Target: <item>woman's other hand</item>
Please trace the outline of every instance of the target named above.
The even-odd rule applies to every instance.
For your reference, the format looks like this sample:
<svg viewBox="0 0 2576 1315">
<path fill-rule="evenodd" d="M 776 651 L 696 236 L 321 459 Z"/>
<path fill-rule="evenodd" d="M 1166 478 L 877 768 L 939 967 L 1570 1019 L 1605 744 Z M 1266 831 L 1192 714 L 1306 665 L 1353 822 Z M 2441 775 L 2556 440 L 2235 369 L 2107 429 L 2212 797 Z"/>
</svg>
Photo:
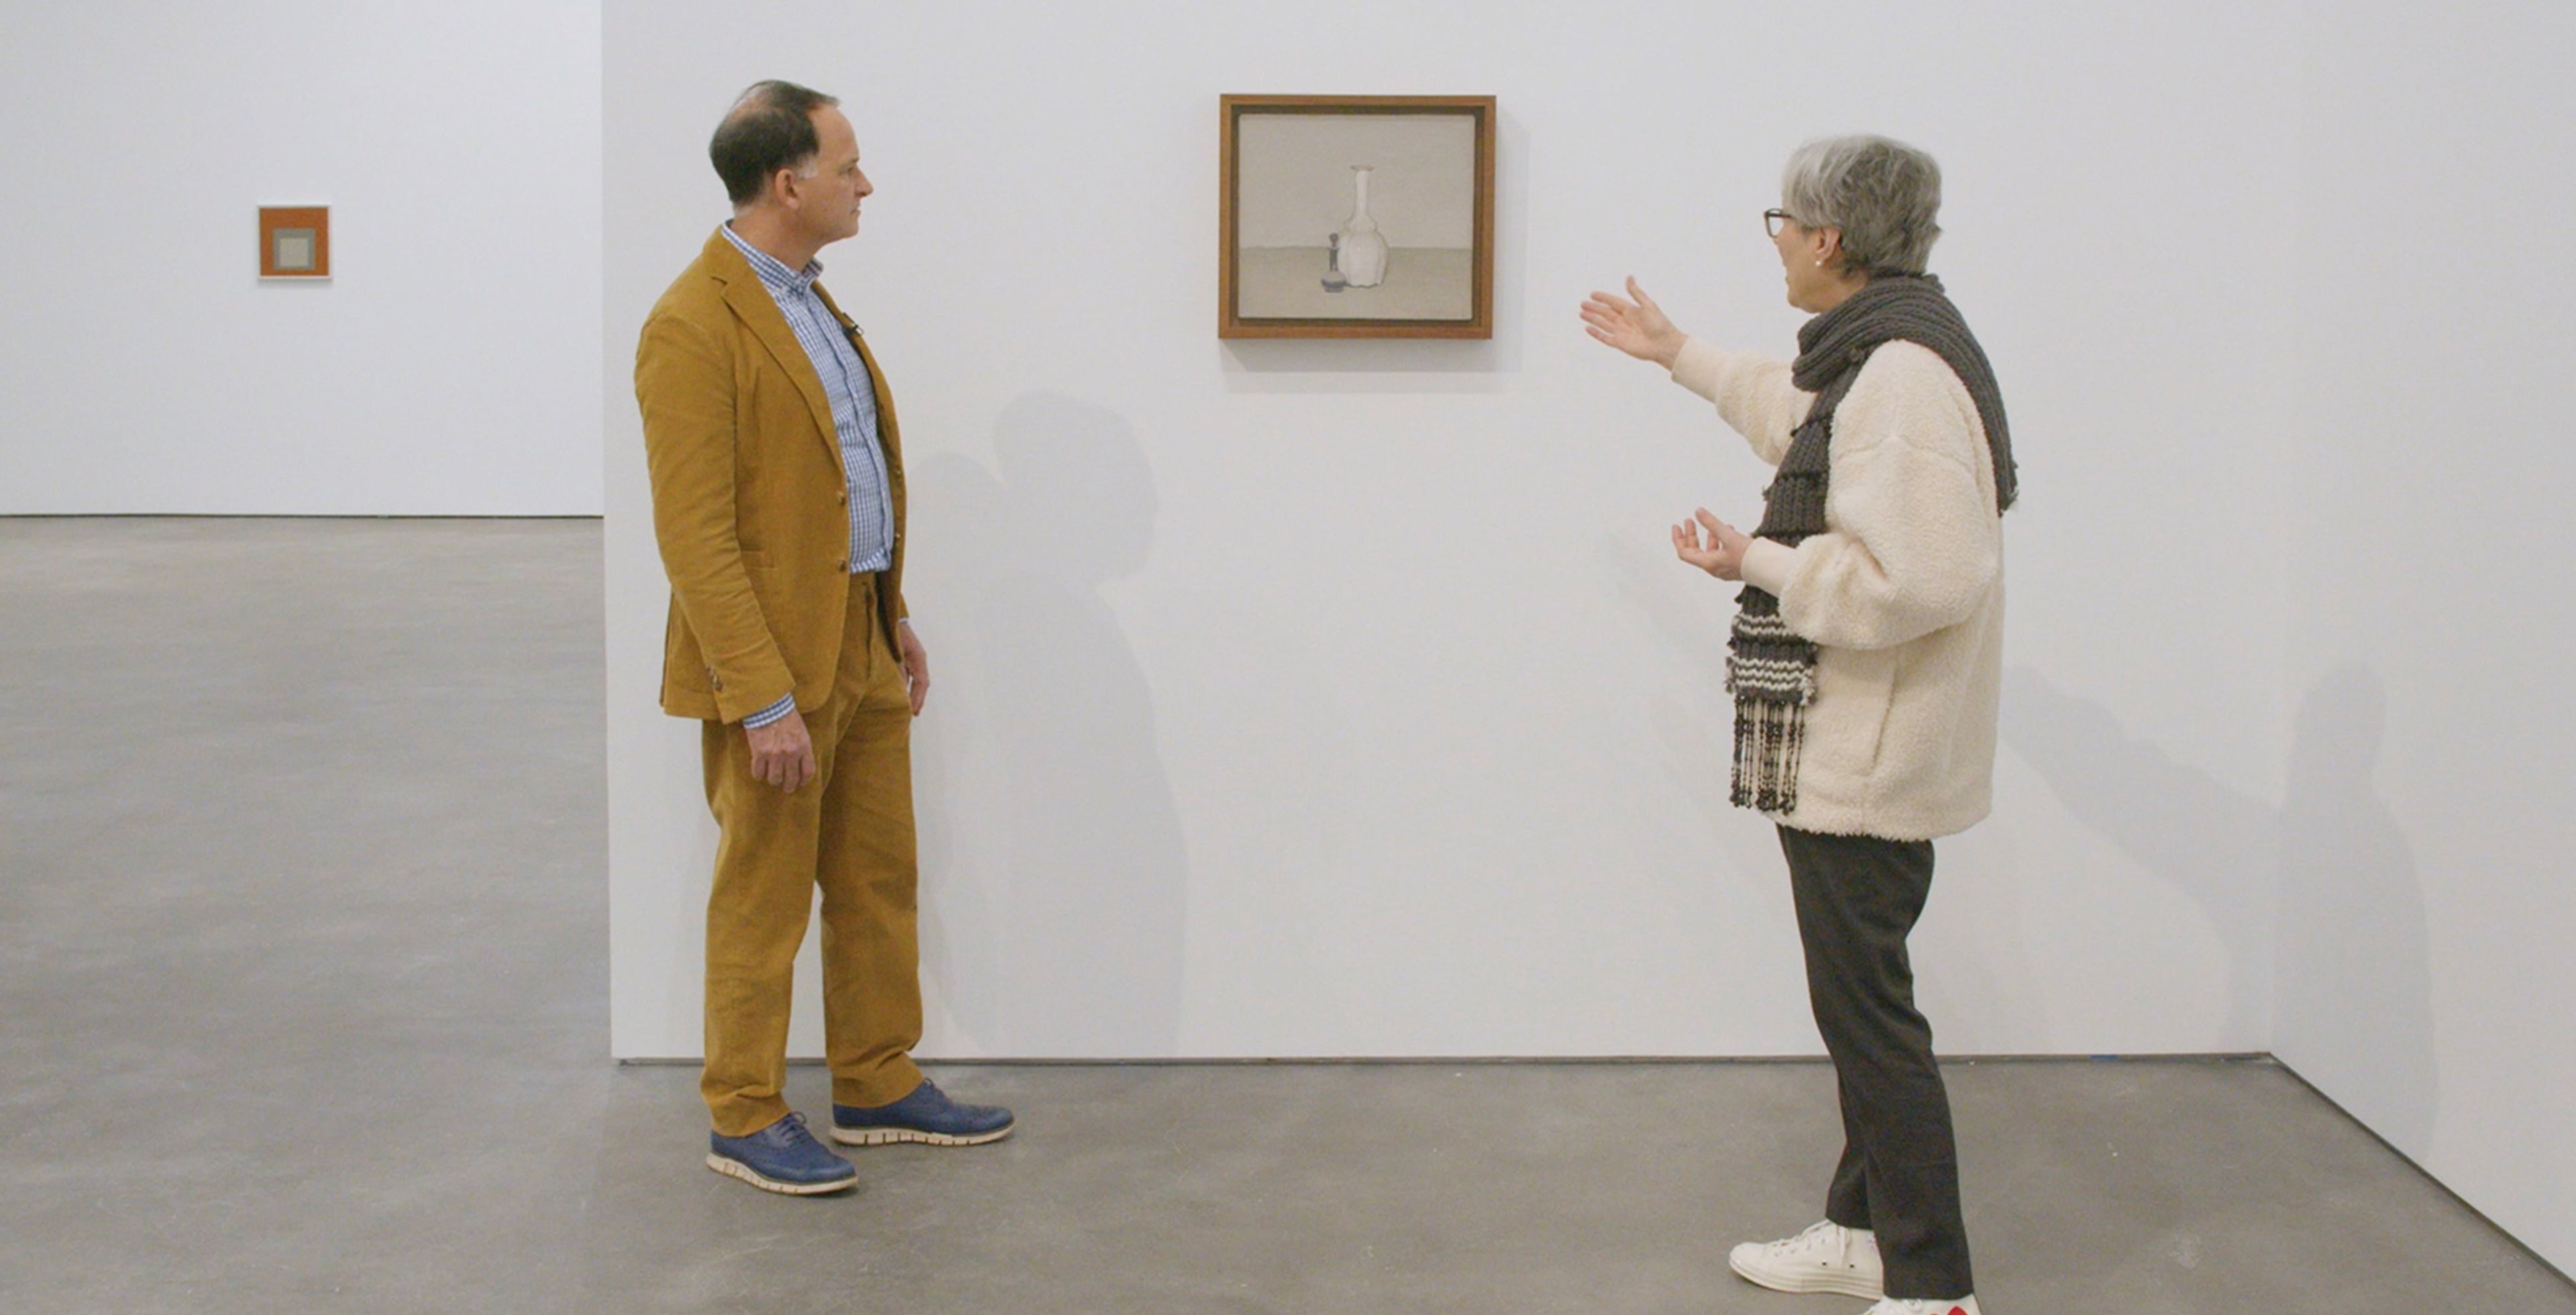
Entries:
<svg viewBox="0 0 2576 1315">
<path fill-rule="evenodd" d="M 1588 333 L 1594 338 L 1639 359 L 1652 361 L 1670 370 L 1687 339 L 1631 275 L 1625 285 L 1631 300 L 1596 290 L 1580 309 Z"/>
<path fill-rule="evenodd" d="M 1739 581 L 1744 554 L 1752 541 L 1749 537 L 1702 508 L 1695 512 L 1694 521 L 1673 525 L 1671 530 L 1675 551 L 1680 559 L 1722 580 Z M 1707 541 L 1703 545 L 1701 533 L 1703 527 L 1708 531 Z"/>
</svg>

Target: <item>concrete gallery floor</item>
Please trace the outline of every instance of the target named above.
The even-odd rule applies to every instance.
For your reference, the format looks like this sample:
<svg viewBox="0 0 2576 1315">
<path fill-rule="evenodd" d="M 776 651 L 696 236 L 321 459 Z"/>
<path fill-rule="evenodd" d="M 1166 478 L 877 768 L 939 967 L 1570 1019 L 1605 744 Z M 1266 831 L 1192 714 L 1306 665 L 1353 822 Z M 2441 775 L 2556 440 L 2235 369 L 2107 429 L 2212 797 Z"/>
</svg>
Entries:
<svg viewBox="0 0 2576 1315">
<path fill-rule="evenodd" d="M 941 1066 L 950 1089 L 1021 1109 L 1021 1135 L 991 1148 L 861 1151 L 859 1189 L 819 1200 L 768 1196 L 706 1171 L 693 1069 L 607 1062 L 599 528 L 593 521 L 0 520 L 0 1190 L 0 1309 L 5 1311 L 1776 1312 L 1856 1311 L 1864 1302 L 1759 1293 L 1727 1274 L 1727 1243 L 1794 1230 L 1814 1217 L 1838 1134 L 1829 1072 L 1816 1064 Z M 1998 1312 L 2576 1312 L 2576 1291 L 2274 1064 L 2171 1061 L 1953 1064 L 1981 1295 Z M 796 1069 L 791 1096 L 810 1111 L 828 1099 L 821 1070 Z"/>
</svg>

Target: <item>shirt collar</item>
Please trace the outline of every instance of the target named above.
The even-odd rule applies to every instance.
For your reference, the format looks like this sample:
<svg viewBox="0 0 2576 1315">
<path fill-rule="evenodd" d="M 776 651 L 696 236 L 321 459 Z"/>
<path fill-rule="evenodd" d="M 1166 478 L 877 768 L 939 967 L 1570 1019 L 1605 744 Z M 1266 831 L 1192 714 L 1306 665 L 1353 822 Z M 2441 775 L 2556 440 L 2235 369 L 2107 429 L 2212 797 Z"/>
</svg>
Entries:
<svg viewBox="0 0 2576 1315">
<path fill-rule="evenodd" d="M 729 221 L 719 228 L 730 243 L 745 256 L 764 285 L 775 293 L 782 292 L 800 295 L 807 291 L 823 271 L 823 267 L 818 260 L 809 260 L 801 271 L 790 269 L 781 261 L 744 240 L 734 231 Z"/>
</svg>

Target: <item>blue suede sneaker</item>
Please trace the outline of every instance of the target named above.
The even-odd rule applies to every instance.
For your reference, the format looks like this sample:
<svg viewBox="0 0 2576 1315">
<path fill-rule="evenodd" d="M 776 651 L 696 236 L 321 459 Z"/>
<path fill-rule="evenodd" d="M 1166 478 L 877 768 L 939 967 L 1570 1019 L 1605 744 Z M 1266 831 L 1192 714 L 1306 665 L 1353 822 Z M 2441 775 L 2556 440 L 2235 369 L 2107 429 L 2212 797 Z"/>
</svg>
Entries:
<svg viewBox="0 0 2576 1315">
<path fill-rule="evenodd" d="M 710 1168 L 775 1193 L 806 1195 L 842 1190 L 855 1184 L 855 1166 L 813 1138 L 802 1115 L 791 1112 L 762 1130 L 739 1138 L 710 1133 L 711 1150 L 706 1162 Z"/>
<path fill-rule="evenodd" d="M 911 1094 L 893 1103 L 876 1107 L 833 1106 L 832 1138 L 844 1144 L 865 1146 L 895 1143 L 920 1143 L 936 1145 L 972 1145 L 997 1141 L 1011 1134 L 1015 1126 L 1014 1115 L 1005 1108 L 956 1103 L 926 1078 Z"/>
</svg>

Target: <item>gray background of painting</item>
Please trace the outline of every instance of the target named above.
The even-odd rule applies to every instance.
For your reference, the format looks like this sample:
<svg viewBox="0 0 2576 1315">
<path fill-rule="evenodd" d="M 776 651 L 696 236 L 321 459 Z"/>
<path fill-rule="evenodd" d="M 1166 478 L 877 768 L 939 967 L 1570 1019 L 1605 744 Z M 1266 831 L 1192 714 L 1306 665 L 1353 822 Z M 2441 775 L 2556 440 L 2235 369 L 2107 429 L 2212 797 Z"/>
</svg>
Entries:
<svg viewBox="0 0 2576 1315">
<path fill-rule="evenodd" d="M 1466 114 L 1372 115 L 1249 114 L 1240 117 L 1238 243 L 1244 247 L 1319 247 L 1352 216 L 1354 194 L 1351 165 L 1373 164 L 1370 210 L 1393 247 L 1471 248 L 1474 229 L 1474 120 Z"/>
</svg>

